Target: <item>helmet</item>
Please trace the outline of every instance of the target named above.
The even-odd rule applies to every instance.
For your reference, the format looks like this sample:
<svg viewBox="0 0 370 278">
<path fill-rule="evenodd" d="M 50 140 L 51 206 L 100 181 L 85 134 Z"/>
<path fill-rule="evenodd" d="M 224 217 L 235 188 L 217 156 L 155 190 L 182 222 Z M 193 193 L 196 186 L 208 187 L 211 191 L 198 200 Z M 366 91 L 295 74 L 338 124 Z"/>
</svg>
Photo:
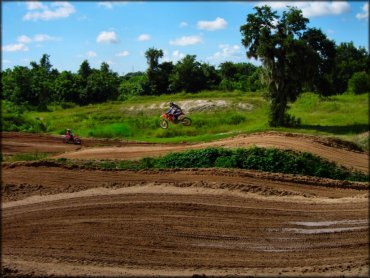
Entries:
<svg viewBox="0 0 370 278">
<path fill-rule="evenodd" d="M 67 131 L 71 131 L 68 127 L 67 130 Z"/>
<path fill-rule="evenodd" d="M 172 106 L 173 106 L 174 103 L 172 101 L 169 103 L 171 107 Z"/>
</svg>

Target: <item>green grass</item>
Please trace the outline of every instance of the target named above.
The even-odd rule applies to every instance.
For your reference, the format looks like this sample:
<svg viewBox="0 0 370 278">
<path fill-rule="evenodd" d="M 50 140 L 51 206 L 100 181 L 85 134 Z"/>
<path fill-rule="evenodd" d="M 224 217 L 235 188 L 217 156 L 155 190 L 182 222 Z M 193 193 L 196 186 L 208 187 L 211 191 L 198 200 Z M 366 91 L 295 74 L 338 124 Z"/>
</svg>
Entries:
<svg viewBox="0 0 370 278">
<path fill-rule="evenodd" d="M 53 112 L 31 112 L 27 115 L 40 118 L 46 127 L 47 132 L 58 134 L 64 133 L 66 128 L 70 128 L 81 137 L 95 137 L 118 138 L 130 140 L 153 142 L 193 142 L 221 138 L 242 132 L 268 129 L 267 123 L 262 122 L 260 118 L 266 118 L 268 112 L 266 103 L 264 99 L 253 94 L 243 94 L 239 92 L 230 93 L 210 92 L 203 92 L 198 94 L 188 94 L 182 93 L 170 96 L 144 97 L 136 97 L 124 102 L 114 102 L 63 109 L 53 106 Z M 190 99 L 225 100 L 232 102 L 232 107 L 208 112 L 194 112 L 189 114 L 193 122 L 192 126 L 186 127 L 170 123 L 170 127 L 166 130 L 159 127 L 159 117 L 167 108 L 167 104 L 169 100 L 177 101 Z M 252 111 L 236 110 L 234 106 L 241 102 L 254 105 Z M 165 108 L 149 109 L 153 105 L 158 105 L 166 103 Z"/>
<path fill-rule="evenodd" d="M 50 107 L 51 112 L 26 112 L 18 116 L 22 121 L 18 124 L 24 128 L 14 130 L 40 132 L 48 132 L 54 134 L 63 134 L 66 128 L 72 128 L 75 133 L 82 137 L 95 137 L 118 138 L 127 140 L 153 142 L 193 142 L 206 141 L 223 138 L 242 133 L 250 133 L 271 130 L 332 136 L 358 143 L 367 150 L 368 136 L 364 138 L 359 135 L 368 130 L 368 95 L 340 95 L 327 98 L 321 98 L 317 95 L 310 93 L 302 94 L 295 103 L 290 104 L 289 114 L 301 119 L 302 126 L 295 128 L 269 128 L 268 123 L 268 101 L 258 93 L 206 91 L 195 94 L 181 93 L 170 95 L 135 97 L 123 102 L 112 102 L 81 107 L 70 105 L 66 108 L 56 105 Z M 164 130 L 159 127 L 159 116 L 166 110 L 168 101 L 194 100 L 198 99 L 209 100 L 224 100 L 232 102 L 230 107 L 212 111 L 191 112 L 187 115 L 194 121 L 191 127 L 170 124 L 169 129 Z M 14 116 L 10 110 L 5 113 L 4 130 L 11 130 L 17 126 L 16 119 L 6 120 Z M 253 105 L 251 111 L 241 110 L 236 107 L 239 103 L 245 103 Z M 163 103 L 167 105 L 163 108 L 149 109 L 154 105 L 158 106 Z"/>
<path fill-rule="evenodd" d="M 368 94 L 356 95 L 350 95 L 346 94 L 324 98 L 320 98 L 317 94 L 307 93 L 300 96 L 296 102 L 291 105 L 290 114 L 297 117 L 301 118 L 302 128 L 305 129 L 314 131 L 340 135 L 348 134 L 356 134 L 368 131 L 368 115 L 369 111 L 368 102 Z"/>
<path fill-rule="evenodd" d="M 42 153 L 37 152 L 33 153 L 19 153 L 12 155 L 1 155 L 1 161 L 4 162 L 9 162 L 26 161 L 30 161 L 43 160 L 47 158 L 49 154 L 47 153 Z"/>
</svg>

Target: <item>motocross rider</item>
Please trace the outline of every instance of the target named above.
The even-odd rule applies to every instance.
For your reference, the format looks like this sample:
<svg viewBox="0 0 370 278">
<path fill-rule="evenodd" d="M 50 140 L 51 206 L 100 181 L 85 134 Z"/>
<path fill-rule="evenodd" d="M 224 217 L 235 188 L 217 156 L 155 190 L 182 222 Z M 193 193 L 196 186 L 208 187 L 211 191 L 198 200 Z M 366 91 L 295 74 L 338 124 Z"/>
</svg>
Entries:
<svg viewBox="0 0 370 278">
<path fill-rule="evenodd" d="M 176 104 L 173 102 L 168 103 L 170 104 L 170 108 L 169 109 L 166 113 L 168 115 L 173 115 L 175 119 L 176 122 L 178 120 L 178 116 L 182 113 L 182 109 Z"/>
<path fill-rule="evenodd" d="M 66 133 L 66 138 L 67 136 L 68 140 L 72 140 L 72 142 L 74 137 L 72 131 L 71 133 L 71 129 L 67 128 Z"/>
</svg>

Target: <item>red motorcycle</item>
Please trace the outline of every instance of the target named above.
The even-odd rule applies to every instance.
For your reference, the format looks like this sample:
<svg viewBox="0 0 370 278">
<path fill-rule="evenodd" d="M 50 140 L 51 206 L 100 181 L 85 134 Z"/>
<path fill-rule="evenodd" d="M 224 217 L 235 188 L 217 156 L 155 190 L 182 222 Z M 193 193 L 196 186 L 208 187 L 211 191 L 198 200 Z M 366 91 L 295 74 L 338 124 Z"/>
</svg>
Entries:
<svg viewBox="0 0 370 278">
<path fill-rule="evenodd" d="M 69 143 L 67 144 L 72 143 L 78 145 L 82 144 L 82 141 L 78 136 L 74 135 L 64 135 L 63 138 L 63 142 L 65 143 Z"/>
<path fill-rule="evenodd" d="M 181 113 L 175 120 L 175 116 L 169 114 L 163 113 L 160 118 L 160 125 L 163 129 L 167 129 L 168 128 L 169 122 L 171 122 L 175 124 L 181 123 L 182 124 L 185 126 L 190 126 L 192 122 L 190 118 L 187 117 L 186 118 L 184 113 Z"/>
</svg>

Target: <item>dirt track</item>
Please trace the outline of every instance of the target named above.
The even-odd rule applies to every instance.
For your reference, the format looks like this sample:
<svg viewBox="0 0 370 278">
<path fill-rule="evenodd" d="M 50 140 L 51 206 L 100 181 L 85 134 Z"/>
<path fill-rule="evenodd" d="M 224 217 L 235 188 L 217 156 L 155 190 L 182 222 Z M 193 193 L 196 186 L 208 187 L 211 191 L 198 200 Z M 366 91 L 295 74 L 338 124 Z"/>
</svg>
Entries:
<svg viewBox="0 0 370 278">
<path fill-rule="evenodd" d="M 229 148 L 257 146 L 262 147 L 275 147 L 283 149 L 289 149 L 310 152 L 347 167 L 356 169 L 365 172 L 369 172 L 369 158 L 368 154 L 358 151 L 353 151 L 353 146 L 327 138 L 294 134 L 271 132 L 247 135 L 243 135 L 227 139 L 205 143 L 191 144 L 157 144 L 116 141 L 112 140 L 83 139 L 83 145 L 79 146 L 68 144 L 61 144 L 61 138 L 53 136 L 10 133 L 2 133 L 3 154 L 12 154 L 20 152 L 51 152 L 58 153 L 55 158 L 62 157 L 73 159 L 138 159 L 150 156 L 159 156 L 170 152 L 204 148 L 209 147 L 225 147 Z"/>
<path fill-rule="evenodd" d="M 99 171 L 40 166 L 19 163 L 2 167 L 3 269 L 8 276 L 26 274 L 33 276 L 45 275 L 146 276 L 191 276 L 195 274 L 218 275 L 241 275 L 293 276 L 302 275 L 339 276 L 344 275 L 367 276 L 369 260 L 368 255 L 369 233 L 368 206 L 368 185 L 364 183 L 343 182 L 305 177 L 237 170 L 207 169 L 137 171 Z"/>
</svg>

